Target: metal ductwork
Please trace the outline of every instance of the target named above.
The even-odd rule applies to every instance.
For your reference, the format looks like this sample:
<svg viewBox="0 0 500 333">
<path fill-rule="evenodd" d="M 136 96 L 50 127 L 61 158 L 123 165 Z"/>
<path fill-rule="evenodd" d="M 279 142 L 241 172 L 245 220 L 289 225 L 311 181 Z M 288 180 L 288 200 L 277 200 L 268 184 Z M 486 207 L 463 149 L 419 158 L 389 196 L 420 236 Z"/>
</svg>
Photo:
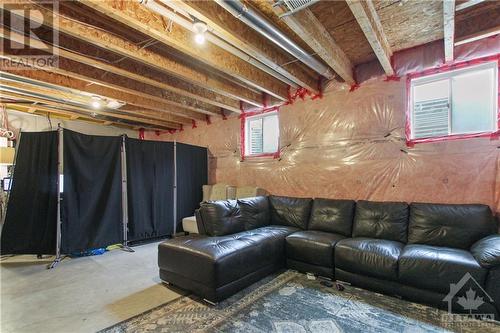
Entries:
<svg viewBox="0 0 500 333">
<path fill-rule="evenodd" d="M 310 55 L 302 48 L 280 31 L 254 10 L 248 7 L 239 0 L 216 0 L 218 4 L 231 13 L 243 22 L 270 40 L 319 74 L 329 79 L 333 79 L 335 75 L 333 71 L 327 66 Z"/>
</svg>

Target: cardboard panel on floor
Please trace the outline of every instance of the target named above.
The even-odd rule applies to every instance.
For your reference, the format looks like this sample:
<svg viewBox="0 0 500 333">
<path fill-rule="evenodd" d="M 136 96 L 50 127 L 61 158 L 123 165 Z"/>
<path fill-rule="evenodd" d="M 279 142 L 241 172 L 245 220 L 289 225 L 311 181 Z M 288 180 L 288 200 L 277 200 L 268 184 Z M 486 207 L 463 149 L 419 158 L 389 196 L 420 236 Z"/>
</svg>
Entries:
<svg viewBox="0 0 500 333">
<path fill-rule="evenodd" d="M 182 218 L 194 215 L 195 209 L 199 208 L 199 203 L 203 200 L 202 186 L 208 183 L 208 153 L 207 148 L 186 144 L 176 143 L 176 165 L 177 182 L 176 219 L 176 231 L 182 231 Z"/>
<path fill-rule="evenodd" d="M 173 209 L 174 191 L 174 143 L 168 142 L 148 141 L 126 138 L 128 211 L 129 220 L 128 225 L 128 238 L 130 242 L 171 235 L 174 231 Z"/>
<path fill-rule="evenodd" d="M 1 254 L 54 254 L 56 249 L 57 194 L 58 187 L 57 176 L 58 131 L 51 131 L 47 132 L 22 132 L 17 153 L 15 169 L 7 210 L 6 217 L 1 236 Z"/>
<path fill-rule="evenodd" d="M 62 230 L 62 240 L 61 251 L 66 254 L 90 249 L 103 247 L 122 242 L 122 206 L 120 149 L 122 141 L 122 137 L 96 136 L 87 135 L 64 129 L 63 136 L 64 152 L 64 188 L 62 205 L 63 209 Z"/>
</svg>

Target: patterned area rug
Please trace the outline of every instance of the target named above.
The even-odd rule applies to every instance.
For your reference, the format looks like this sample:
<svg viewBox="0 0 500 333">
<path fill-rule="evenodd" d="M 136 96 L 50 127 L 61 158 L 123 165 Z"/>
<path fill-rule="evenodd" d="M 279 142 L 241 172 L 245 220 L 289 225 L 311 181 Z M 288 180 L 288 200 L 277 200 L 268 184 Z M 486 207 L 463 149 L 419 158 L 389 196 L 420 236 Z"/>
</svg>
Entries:
<svg viewBox="0 0 500 333">
<path fill-rule="evenodd" d="M 451 326 L 441 320 L 441 316 L 446 312 L 422 305 L 348 286 L 342 291 L 320 284 L 320 280 L 309 280 L 306 275 L 291 271 L 286 271 L 280 274 L 271 276 L 249 287 L 215 306 L 210 306 L 193 296 L 185 296 L 141 314 L 133 318 L 101 331 L 101 333 L 136 332 L 298 332 L 406 332 L 410 333 L 433 332 L 500 332 L 500 325 L 489 322 L 470 322 L 461 325 Z"/>
</svg>

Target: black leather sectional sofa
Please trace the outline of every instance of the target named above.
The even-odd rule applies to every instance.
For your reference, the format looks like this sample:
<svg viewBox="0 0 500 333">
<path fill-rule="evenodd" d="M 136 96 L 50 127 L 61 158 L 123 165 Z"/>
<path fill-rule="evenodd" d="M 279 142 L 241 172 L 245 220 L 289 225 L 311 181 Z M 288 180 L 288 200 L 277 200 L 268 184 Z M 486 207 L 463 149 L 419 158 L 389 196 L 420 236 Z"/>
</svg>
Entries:
<svg viewBox="0 0 500 333">
<path fill-rule="evenodd" d="M 379 202 L 321 199 L 311 199 L 271 196 L 203 203 L 198 213 L 199 230 L 205 235 L 191 235 L 168 240 L 160 244 L 158 260 L 161 280 L 192 292 L 212 302 L 218 302 L 280 268 L 285 267 L 347 282 L 360 287 L 444 308 L 449 305 L 442 300 L 449 296 L 451 283 L 457 288 L 460 281 L 472 282 L 467 273 L 477 282 L 487 295 L 482 295 L 485 302 L 477 311 L 481 313 L 494 313 L 497 319 L 500 312 L 500 237 L 496 220 L 488 206 L 476 204 L 459 205 L 391 202 Z M 462 310 L 453 302 L 455 311 Z"/>
</svg>

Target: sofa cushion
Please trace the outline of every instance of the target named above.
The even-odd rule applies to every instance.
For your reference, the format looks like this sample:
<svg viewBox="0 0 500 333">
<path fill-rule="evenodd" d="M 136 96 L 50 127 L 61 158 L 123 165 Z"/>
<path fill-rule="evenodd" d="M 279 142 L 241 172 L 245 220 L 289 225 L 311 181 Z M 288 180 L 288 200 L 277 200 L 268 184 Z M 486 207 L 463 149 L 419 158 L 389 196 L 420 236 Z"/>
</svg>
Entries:
<svg viewBox="0 0 500 333">
<path fill-rule="evenodd" d="M 464 249 L 468 249 L 477 241 L 482 238 L 494 233 L 496 229 L 496 224 L 489 206 L 477 204 L 462 204 L 458 205 L 450 204 L 438 204 L 414 203 L 410 205 L 410 217 L 408 239 L 408 243 L 414 243 Z"/>
<path fill-rule="evenodd" d="M 483 267 L 487 268 L 500 267 L 500 234 L 495 234 L 484 238 L 478 241 L 471 247 L 470 251 L 474 257 L 480 264 Z"/>
<path fill-rule="evenodd" d="M 314 199 L 311 212 L 308 228 L 310 230 L 315 230 L 335 233 L 350 237 L 351 236 L 354 213 L 355 201 L 351 200 L 316 199 Z"/>
<path fill-rule="evenodd" d="M 334 253 L 335 261 L 335 267 L 350 272 L 385 279 L 397 280 L 398 274 L 398 259 L 403 248 L 404 244 L 400 242 L 368 238 L 348 238 L 339 241 L 336 245 Z"/>
<path fill-rule="evenodd" d="M 345 236 L 337 234 L 318 231 L 307 230 L 309 231 L 300 231 L 287 236 L 286 241 L 286 257 L 292 259 L 310 264 L 328 267 L 333 267 L 333 253 L 335 244 L 340 240 L 345 238 Z"/>
<path fill-rule="evenodd" d="M 199 211 L 206 234 L 210 236 L 221 236 L 244 231 L 245 227 L 241 220 L 240 208 L 236 200 L 223 200 L 219 201 L 215 201 L 202 203 Z"/>
<path fill-rule="evenodd" d="M 396 241 L 406 243 L 407 239 L 408 215 L 409 210 L 407 203 L 395 202 L 381 202 L 357 201 L 353 227 L 353 237 L 365 237 L 382 239 Z"/>
<path fill-rule="evenodd" d="M 312 199 L 306 198 L 297 198 L 277 196 L 270 196 L 269 199 L 271 211 L 271 224 L 276 225 L 282 225 L 296 227 L 303 230 L 307 229 L 307 224 L 309 219 L 311 207 Z"/>
<path fill-rule="evenodd" d="M 160 269 L 174 273 L 212 288 L 220 287 L 239 279 L 266 266 L 277 264 L 285 265 L 285 237 L 298 229 L 284 226 L 268 226 L 231 235 L 215 237 L 197 236 L 177 237 L 159 244 L 158 262 Z"/>
<path fill-rule="evenodd" d="M 270 223 L 270 215 L 269 202 L 267 196 L 261 196 L 257 197 L 241 199 L 238 199 L 238 203 L 240 208 L 241 217 L 241 221 L 244 225 L 245 230 L 250 230 L 269 225 Z"/>
<path fill-rule="evenodd" d="M 460 249 L 413 244 L 405 246 L 400 257 L 399 264 L 399 278 L 400 282 L 419 288 L 431 290 L 442 293 L 448 293 L 450 290 L 450 285 L 458 283 L 467 272 L 482 286 L 484 285 L 487 270 L 481 267 L 470 252 Z"/>
</svg>

